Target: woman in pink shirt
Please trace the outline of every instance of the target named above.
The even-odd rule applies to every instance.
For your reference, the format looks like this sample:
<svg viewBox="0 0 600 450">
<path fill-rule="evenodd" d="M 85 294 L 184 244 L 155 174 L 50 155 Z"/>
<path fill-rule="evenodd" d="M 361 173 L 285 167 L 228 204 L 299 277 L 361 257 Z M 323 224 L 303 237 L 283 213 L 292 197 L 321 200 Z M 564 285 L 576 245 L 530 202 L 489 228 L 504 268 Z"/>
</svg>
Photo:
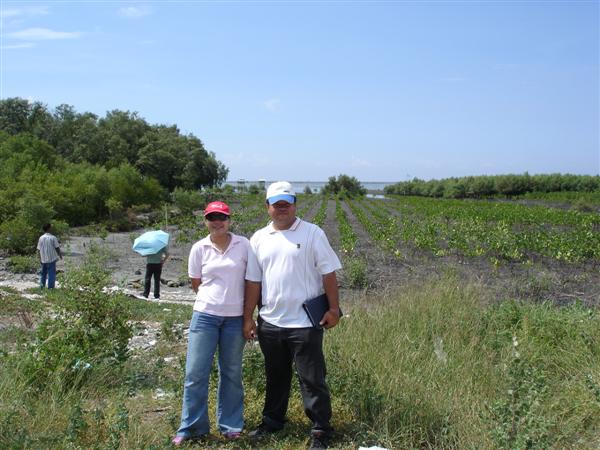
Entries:
<svg viewBox="0 0 600 450">
<path fill-rule="evenodd" d="M 230 208 L 226 203 L 216 201 L 208 204 L 204 212 L 205 224 L 210 234 L 194 244 L 189 255 L 188 270 L 193 289 L 197 294 L 192 318 L 190 322 L 181 424 L 171 443 L 178 446 L 189 440 L 198 439 L 209 433 L 210 428 L 207 399 L 209 378 L 215 352 L 218 347 L 218 360 L 219 378 L 217 398 L 216 420 L 219 431 L 228 439 L 238 438 L 244 426 L 243 413 L 242 357 L 245 340 L 242 333 L 244 290 L 244 279 L 250 246 L 247 238 L 230 233 Z"/>
</svg>

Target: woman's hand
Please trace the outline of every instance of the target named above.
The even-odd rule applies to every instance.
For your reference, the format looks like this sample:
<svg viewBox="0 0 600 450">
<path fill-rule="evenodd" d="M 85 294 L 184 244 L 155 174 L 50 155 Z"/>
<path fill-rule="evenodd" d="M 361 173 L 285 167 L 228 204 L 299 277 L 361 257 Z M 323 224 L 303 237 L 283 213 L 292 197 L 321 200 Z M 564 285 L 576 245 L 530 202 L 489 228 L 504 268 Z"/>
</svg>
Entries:
<svg viewBox="0 0 600 450">
<path fill-rule="evenodd" d="M 243 334 L 245 339 L 249 340 L 253 340 L 256 336 L 256 329 L 257 329 L 255 320 L 253 319 L 244 319 L 243 326 Z"/>
</svg>

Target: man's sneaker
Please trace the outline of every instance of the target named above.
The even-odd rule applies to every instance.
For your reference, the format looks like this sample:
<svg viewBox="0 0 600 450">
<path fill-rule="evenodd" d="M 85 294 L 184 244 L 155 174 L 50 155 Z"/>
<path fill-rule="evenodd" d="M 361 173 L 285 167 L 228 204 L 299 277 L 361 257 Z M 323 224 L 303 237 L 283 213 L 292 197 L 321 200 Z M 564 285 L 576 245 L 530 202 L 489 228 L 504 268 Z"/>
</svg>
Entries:
<svg viewBox="0 0 600 450">
<path fill-rule="evenodd" d="M 256 440 L 259 439 L 276 432 L 277 430 L 263 423 L 261 423 L 256 429 L 252 431 L 248 434 L 249 438 Z"/>
<path fill-rule="evenodd" d="M 325 433 L 313 433 L 311 436 L 311 440 L 309 448 L 309 450 L 320 449 L 327 449 L 328 447 L 328 439 Z"/>
</svg>

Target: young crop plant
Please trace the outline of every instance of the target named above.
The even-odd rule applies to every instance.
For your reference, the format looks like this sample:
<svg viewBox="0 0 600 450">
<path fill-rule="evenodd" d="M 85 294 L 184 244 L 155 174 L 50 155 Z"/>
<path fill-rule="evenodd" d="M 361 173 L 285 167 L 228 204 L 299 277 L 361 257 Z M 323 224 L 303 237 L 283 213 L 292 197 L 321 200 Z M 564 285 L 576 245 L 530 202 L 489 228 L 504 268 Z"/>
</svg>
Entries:
<svg viewBox="0 0 600 450">
<path fill-rule="evenodd" d="M 327 206 L 328 202 L 328 198 L 326 197 L 321 196 L 321 203 L 318 211 L 313 219 L 313 223 L 319 226 L 321 226 L 324 224 L 326 217 Z"/>
<path fill-rule="evenodd" d="M 319 196 L 313 195 L 300 194 L 297 198 L 299 203 L 301 207 L 297 209 L 297 216 L 301 218 L 305 217 L 305 216 L 313 207 L 317 201 L 318 197 Z"/>
<path fill-rule="evenodd" d="M 469 257 L 486 256 L 495 261 L 529 261 L 532 254 L 571 263 L 600 259 L 600 215 L 574 211 L 565 211 L 546 207 L 484 201 L 403 197 L 391 203 L 400 219 L 399 237 L 402 241 L 413 244 L 418 248 L 431 251 L 434 255 L 455 254 Z"/>
<path fill-rule="evenodd" d="M 357 256 L 349 256 L 344 259 L 344 265 L 343 269 L 345 277 L 347 280 L 350 287 L 356 289 L 366 288 L 368 286 L 367 267 L 367 263 L 364 258 Z"/>
<path fill-rule="evenodd" d="M 341 246 L 343 252 L 347 254 L 353 254 L 355 246 L 358 239 L 357 235 L 354 232 L 348 220 L 345 212 L 343 208 L 339 199 L 336 199 L 336 217 L 340 234 Z"/>
<path fill-rule="evenodd" d="M 383 249 L 397 257 L 402 256 L 396 244 L 396 232 L 397 228 L 395 218 L 390 215 L 382 214 L 378 209 L 368 207 L 366 202 L 360 200 L 356 202 L 347 200 L 348 205 L 355 216 L 371 237 L 380 244 Z M 368 215 L 364 213 L 366 209 Z"/>
<path fill-rule="evenodd" d="M 247 236 L 251 236 L 255 231 L 268 223 L 268 217 L 265 206 L 263 197 L 253 196 L 255 197 L 254 202 L 244 207 L 237 209 L 233 209 L 231 218 L 232 222 L 232 232 Z"/>
</svg>

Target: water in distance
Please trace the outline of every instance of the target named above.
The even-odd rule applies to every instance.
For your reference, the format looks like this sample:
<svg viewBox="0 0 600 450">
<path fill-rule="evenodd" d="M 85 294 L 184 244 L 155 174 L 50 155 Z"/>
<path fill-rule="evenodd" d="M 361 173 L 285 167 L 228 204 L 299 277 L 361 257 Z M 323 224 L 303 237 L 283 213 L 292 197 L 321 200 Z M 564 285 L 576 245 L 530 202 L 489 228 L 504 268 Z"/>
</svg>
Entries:
<svg viewBox="0 0 600 450">
<path fill-rule="evenodd" d="M 318 193 L 327 183 L 327 181 L 290 181 L 294 190 L 298 193 L 304 192 L 307 185 L 313 193 Z M 224 182 L 226 185 L 230 185 L 236 188 L 240 188 L 245 189 L 252 185 L 256 185 L 262 188 L 266 188 L 267 187 L 276 180 L 232 180 Z M 371 194 L 381 194 L 386 186 L 395 184 L 395 182 L 364 182 L 360 181 L 361 185 Z"/>
</svg>

